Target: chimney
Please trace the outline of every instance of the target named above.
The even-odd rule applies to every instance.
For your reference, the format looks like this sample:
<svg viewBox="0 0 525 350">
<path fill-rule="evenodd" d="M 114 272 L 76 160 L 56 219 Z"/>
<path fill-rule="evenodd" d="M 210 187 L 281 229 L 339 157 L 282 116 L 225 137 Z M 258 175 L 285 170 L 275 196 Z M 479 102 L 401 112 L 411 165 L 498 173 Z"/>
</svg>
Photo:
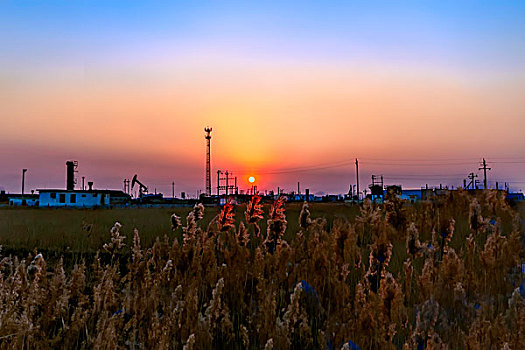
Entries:
<svg viewBox="0 0 525 350">
<path fill-rule="evenodd" d="M 93 182 L 91 181 L 89 181 L 88 184 L 89 189 L 87 190 L 92 191 L 93 189 Z"/>
<path fill-rule="evenodd" d="M 75 168 L 76 166 L 74 161 L 67 161 L 66 164 L 66 190 L 71 191 L 75 190 L 74 189 L 75 183 Z"/>
</svg>

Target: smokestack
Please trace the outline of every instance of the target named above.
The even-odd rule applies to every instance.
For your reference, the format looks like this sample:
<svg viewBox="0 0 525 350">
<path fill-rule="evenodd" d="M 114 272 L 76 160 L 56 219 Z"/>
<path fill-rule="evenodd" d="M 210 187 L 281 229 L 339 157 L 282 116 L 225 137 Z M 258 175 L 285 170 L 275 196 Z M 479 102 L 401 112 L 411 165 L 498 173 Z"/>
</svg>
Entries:
<svg viewBox="0 0 525 350">
<path fill-rule="evenodd" d="M 66 164 L 66 190 L 71 191 L 73 191 L 75 186 L 75 169 L 76 165 L 74 161 L 67 161 Z"/>
<path fill-rule="evenodd" d="M 93 182 L 91 181 L 89 182 L 88 183 L 88 187 L 89 189 L 87 190 L 92 191 L 93 189 Z"/>
</svg>

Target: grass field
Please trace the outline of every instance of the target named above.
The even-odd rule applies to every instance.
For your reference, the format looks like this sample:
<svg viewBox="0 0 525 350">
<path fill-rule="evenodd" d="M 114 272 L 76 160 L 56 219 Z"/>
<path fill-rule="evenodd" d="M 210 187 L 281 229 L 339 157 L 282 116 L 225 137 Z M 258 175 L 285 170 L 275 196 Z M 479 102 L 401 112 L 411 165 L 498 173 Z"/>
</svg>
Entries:
<svg viewBox="0 0 525 350">
<path fill-rule="evenodd" d="M 171 238 L 181 238 L 181 232 L 175 233 L 171 231 L 170 216 L 174 213 L 185 219 L 192 208 L 184 207 L 173 208 L 71 209 L 23 208 L 8 208 L 0 210 L 0 243 L 6 249 L 42 249 L 59 252 L 69 251 L 78 253 L 95 251 L 101 249 L 103 243 L 107 241 L 111 227 L 118 221 L 122 224 L 122 231 L 125 236 L 132 237 L 134 227 L 139 230 L 143 242 L 147 245 L 152 245 L 156 238 L 167 235 Z M 359 210 L 357 206 L 339 203 L 310 204 L 314 217 L 325 217 L 330 225 L 335 217 L 343 217 L 351 220 L 358 214 Z M 291 203 L 286 206 L 286 214 L 289 219 L 288 232 L 296 232 L 298 227 L 298 218 L 302 203 Z M 201 224 L 205 228 L 217 214 L 220 208 L 216 207 L 206 207 Z M 236 218 L 237 224 L 241 221 L 246 205 L 238 205 L 236 209 Z M 266 222 L 261 222 L 262 231 L 266 230 Z M 270 205 L 265 205 L 264 209 L 267 213 Z"/>
</svg>

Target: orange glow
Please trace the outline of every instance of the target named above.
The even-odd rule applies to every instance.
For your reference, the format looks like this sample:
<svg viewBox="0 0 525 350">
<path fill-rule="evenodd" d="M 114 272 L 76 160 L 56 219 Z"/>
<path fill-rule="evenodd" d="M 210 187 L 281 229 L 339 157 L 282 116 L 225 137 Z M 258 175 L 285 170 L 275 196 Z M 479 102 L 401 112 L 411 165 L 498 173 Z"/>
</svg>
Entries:
<svg viewBox="0 0 525 350">
<path fill-rule="evenodd" d="M 19 187 L 19 179 L 5 170 L 25 167 L 30 161 L 43 188 L 49 186 L 45 176 L 37 174 L 36 170 L 56 176 L 56 185 L 62 185 L 63 160 L 73 157 L 81 162 L 83 176 L 96 177 L 95 183 L 110 188 L 121 187 L 121 178 L 139 172 L 142 179 L 164 193 L 172 193 L 172 179 L 181 191 L 194 192 L 203 188 L 205 145 L 203 126 L 212 125 L 212 165 L 215 183 L 215 171 L 228 169 L 241 179 L 239 186 L 246 189 L 257 183 L 258 189 L 293 191 L 298 180 L 313 191 L 346 191 L 354 170 L 352 165 L 326 170 L 326 174 L 318 172 L 279 172 L 285 170 L 338 162 L 344 159 L 363 158 L 391 159 L 476 158 L 490 149 L 495 156 L 522 155 L 525 143 L 520 131 L 525 128 L 525 105 L 521 102 L 522 80 L 510 76 L 496 83 L 488 76 L 472 82 L 444 68 L 428 67 L 378 66 L 357 62 L 353 66 L 336 62 L 302 63 L 255 61 L 237 63 L 234 59 L 212 60 L 212 64 L 182 59 L 169 64 L 142 62 L 135 66 L 110 69 L 104 66 L 94 68 L 83 79 L 58 81 L 52 73 L 32 74 L 29 70 L 12 82 L 0 114 L 2 125 L 0 132 L 1 186 Z M 378 165 L 374 168 L 363 160 L 363 178 L 369 178 L 365 171 L 392 174 L 410 174 L 411 168 Z M 26 148 L 47 150 L 36 160 L 28 158 Z M 468 173 L 468 167 L 452 171 L 448 168 L 451 173 Z M 115 158 L 126 164 L 116 166 Z M 12 177 L 12 182 L 6 184 L 2 180 Z M 49 157 L 57 160 L 51 167 Z M 435 174 L 427 166 L 427 174 Z"/>
</svg>

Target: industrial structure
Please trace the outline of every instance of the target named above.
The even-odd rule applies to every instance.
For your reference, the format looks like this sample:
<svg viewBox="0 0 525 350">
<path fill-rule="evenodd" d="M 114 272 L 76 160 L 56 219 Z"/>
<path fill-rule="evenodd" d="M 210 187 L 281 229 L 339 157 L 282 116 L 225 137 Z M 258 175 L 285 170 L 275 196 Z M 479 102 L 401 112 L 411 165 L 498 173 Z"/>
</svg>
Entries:
<svg viewBox="0 0 525 350">
<path fill-rule="evenodd" d="M 122 191 L 118 190 L 100 190 L 94 189 L 92 181 L 88 182 L 88 189 L 75 190 L 78 161 L 66 161 L 66 189 L 38 189 L 39 194 L 38 199 L 38 207 L 62 207 L 85 208 L 100 207 L 123 204 L 130 201 L 131 197 Z"/>
<path fill-rule="evenodd" d="M 73 191 L 75 190 L 75 186 L 77 182 L 76 176 L 78 165 L 78 161 L 67 161 L 66 164 L 66 189 L 69 191 Z"/>
<path fill-rule="evenodd" d="M 233 173 L 227 170 L 224 172 L 218 169 L 217 174 L 217 196 L 221 196 L 221 190 L 225 196 L 232 195 L 238 195 L 239 191 L 237 184 L 237 177 L 233 177 Z M 221 175 L 225 175 L 222 178 Z"/>
<path fill-rule="evenodd" d="M 70 160 L 66 162 L 66 184 L 65 189 L 38 189 L 38 195 L 31 191 L 30 195 L 25 193 L 25 181 L 27 169 L 22 169 L 22 194 L 10 194 L 0 191 L 0 206 L 70 207 L 75 208 L 109 207 L 114 206 L 178 206 L 193 205 L 198 202 L 208 205 L 217 205 L 225 202 L 227 198 L 232 197 L 238 203 L 249 201 L 252 195 L 258 193 L 266 200 L 273 200 L 282 195 L 291 201 L 334 202 L 360 203 L 365 197 L 377 202 L 381 202 L 393 194 L 412 203 L 428 200 L 434 196 L 445 195 L 455 189 L 442 186 L 431 188 L 427 185 L 418 189 L 403 189 L 400 184 L 385 185 L 383 175 L 371 175 L 371 184 L 360 192 L 359 159 L 355 158 L 355 183 L 350 183 L 350 189 L 347 194 L 331 194 L 316 195 L 310 194 L 310 189 L 305 189 L 305 194 L 301 193 L 301 184 L 297 181 L 297 192 L 291 191 L 287 193 L 278 187 L 277 192 L 271 191 L 258 191 L 254 176 L 250 176 L 248 180 L 251 185 L 250 189 L 244 191 L 239 189 L 236 176 L 230 171 L 217 170 L 217 179 L 216 194 L 212 194 L 211 157 L 211 127 L 205 127 L 206 152 L 205 177 L 205 193 L 197 192 L 196 199 L 186 198 L 186 193 L 181 191 L 181 198 L 175 198 L 175 182 L 171 182 L 172 198 L 165 198 L 155 189 L 151 193 L 146 185 L 138 179 L 138 174 L 134 175 L 132 179 L 124 179 L 124 190 L 94 189 L 92 180 L 87 182 L 89 188 L 85 188 L 85 177 L 82 175 L 82 186 L 77 190 L 78 161 Z M 489 189 L 487 174 L 491 169 L 483 158 L 478 170 L 483 172 L 483 183 L 477 179 L 478 175 L 471 171 L 463 182 L 462 189 L 472 192 L 482 189 Z M 525 200 L 522 192 L 514 193 L 510 193 L 510 186 L 505 182 L 500 190 L 500 183 L 495 182 L 495 190 L 505 191 L 508 199 L 515 201 Z M 138 186 L 138 194 L 132 195 L 132 190 Z"/>
<path fill-rule="evenodd" d="M 211 181 L 211 134 L 212 128 L 206 126 L 204 130 L 206 133 L 205 137 L 206 141 L 206 177 L 205 182 L 206 194 L 207 196 L 211 196 L 211 188 L 212 190 Z"/>
<path fill-rule="evenodd" d="M 139 175 L 135 174 L 132 180 L 131 185 L 131 189 L 132 191 L 136 183 L 139 187 L 139 198 L 141 198 L 146 194 L 148 193 L 148 188 L 143 183 L 138 180 L 137 176 Z"/>
<path fill-rule="evenodd" d="M 384 185 L 383 175 L 377 176 L 379 175 L 372 175 L 371 178 L 372 178 L 372 182 L 369 186 L 371 192 L 370 197 L 372 200 L 381 199 L 384 195 L 385 192 Z"/>
</svg>

